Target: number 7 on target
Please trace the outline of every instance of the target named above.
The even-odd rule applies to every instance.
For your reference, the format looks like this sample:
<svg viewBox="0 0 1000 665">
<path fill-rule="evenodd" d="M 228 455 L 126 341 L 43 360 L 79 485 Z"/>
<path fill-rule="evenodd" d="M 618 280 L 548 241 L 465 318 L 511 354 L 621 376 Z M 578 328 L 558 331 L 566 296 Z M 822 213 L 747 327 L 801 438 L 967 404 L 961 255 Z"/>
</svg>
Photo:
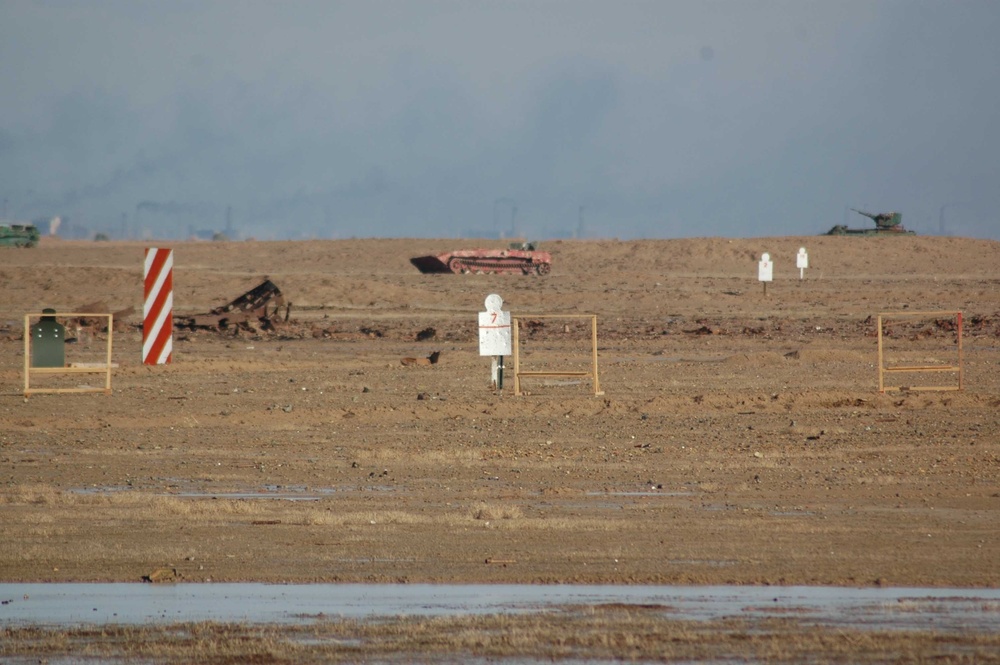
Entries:
<svg viewBox="0 0 1000 665">
<path fill-rule="evenodd" d="M 481 356 L 490 356 L 494 358 L 492 369 L 492 382 L 498 389 L 502 389 L 503 357 L 511 354 L 511 321 L 510 312 L 502 311 L 503 300 L 498 294 L 490 294 L 485 300 L 486 311 L 478 314 L 479 330 L 479 344 Z"/>
</svg>

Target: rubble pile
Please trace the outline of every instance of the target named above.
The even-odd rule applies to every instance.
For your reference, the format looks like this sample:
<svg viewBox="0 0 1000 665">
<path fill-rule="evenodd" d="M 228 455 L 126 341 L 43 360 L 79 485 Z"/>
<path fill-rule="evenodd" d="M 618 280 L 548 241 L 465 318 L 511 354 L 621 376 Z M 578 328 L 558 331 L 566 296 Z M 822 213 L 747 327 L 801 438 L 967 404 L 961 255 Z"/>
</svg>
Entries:
<svg viewBox="0 0 1000 665">
<path fill-rule="evenodd" d="M 229 303 L 212 309 L 209 313 L 187 316 L 173 316 L 174 329 L 201 330 L 209 330 L 219 332 L 272 332 L 289 321 L 292 303 L 286 303 L 280 290 L 271 280 L 266 280 Z"/>
</svg>

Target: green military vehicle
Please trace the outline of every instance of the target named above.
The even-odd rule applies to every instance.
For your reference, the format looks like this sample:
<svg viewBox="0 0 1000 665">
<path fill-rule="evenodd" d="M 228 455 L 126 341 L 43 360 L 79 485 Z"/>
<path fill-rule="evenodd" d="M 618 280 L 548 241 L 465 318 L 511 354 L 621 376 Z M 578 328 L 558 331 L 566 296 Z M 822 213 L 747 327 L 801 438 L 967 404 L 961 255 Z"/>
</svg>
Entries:
<svg viewBox="0 0 1000 665">
<path fill-rule="evenodd" d="M 874 214 L 851 208 L 851 210 L 869 218 L 875 222 L 877 228 L 853 229 L 843 225 L 835 225 L 826 235 L 913 235 L 914 231 L 905 229 L 901 224 L 902 214 L 897 212 L 880 213 Z"/>
<path fill-rule="evenodd" d="M 0 225 L 0 247 L 33 247 L 38 244 L 40 237 L 40 231 L 33 225 L 12 224 L 14 225 Z"/>
</svg>

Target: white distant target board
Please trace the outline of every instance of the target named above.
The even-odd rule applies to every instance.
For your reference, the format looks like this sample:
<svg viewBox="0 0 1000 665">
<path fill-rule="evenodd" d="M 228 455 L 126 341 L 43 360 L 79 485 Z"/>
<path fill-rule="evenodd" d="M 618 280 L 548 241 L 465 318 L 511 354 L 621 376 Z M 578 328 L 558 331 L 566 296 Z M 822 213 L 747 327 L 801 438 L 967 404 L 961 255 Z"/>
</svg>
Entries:
<svg viewBox="0 0 1000 665">
<path fill-rule="evenodd" d="M 512 353 L 511 332 L 511 317 L 510 312 L 502 311 L 503 300 L 498 294 L 490 294 L 485 301 L 486 311 L 478 313 L 479 337 L 479 351 L 481 356 L 507 356 Z"/>
<path fill-rule="evenodd" d="M 758 269 L 758 280 L 762 282 L 768 282 L 773 281 L 773 263 L 771 260 L 769 253 L 763 253 L 759 262 Z"/>
<path fill-rule="evenodd" d="M 800 271 L 800 281 L 804 276 L 804 270 L 809 267 L 808 256 L 806 249 L 802 246 L 798 252 L 796 259 L 796 266 Z"/>
</svg>

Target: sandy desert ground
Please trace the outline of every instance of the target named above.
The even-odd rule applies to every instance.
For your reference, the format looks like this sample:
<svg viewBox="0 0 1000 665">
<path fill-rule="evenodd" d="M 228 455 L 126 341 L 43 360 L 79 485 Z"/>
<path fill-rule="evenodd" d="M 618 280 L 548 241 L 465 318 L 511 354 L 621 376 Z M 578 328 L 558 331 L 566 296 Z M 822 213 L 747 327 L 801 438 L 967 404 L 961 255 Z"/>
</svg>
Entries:
<svg viewBox="0 0 1000 665">
<path fill-rule="evenodd" d="M 139 581 L 148 576 L 187 581 L 856 585 L 997 587 L 1000 574 L 1000 242 L 945 237 L 816 237 L 752 239 L 570 240 L 543 243 L 554 259 L 549 276 L 423 275 L 408 258 L 462 248 L 504 246 L 497 241 L 408 239 L 174 244 L 175 315 L 208 313 L 269 277 L 292 304 L 289 322 L 274 330 L 176 330 L 171 365 L 141 364 L 142 242 L 66 242 L 48 238 L 38 248 L 0 252 L 0 522 L 0 581 Z M 113 313 L 134 308 L 113 337 L 113 393 L 24 395 L 23 316 L 47 306 L 68 312 L 98 301 Z M 962 391 L 877 391 L 876 318 L 880 312 L 962 312 Z M 490 386 L 490 360 L 478 355 L 477 315 L 493 292 L 521 322 L 524 368 L 587 368 L 590 331 L 576 323 L 536 318 L 543 314 L 597 314 L 600 396 L 587 379 L 525 378 L 525 395 L 514 396 L 509 372 L 502 392 Z M 934 314 L 886 325 L 887 364 L 951 365 L 957 362 L 955 316 Z M 100 360 L 106 333 L 68 330 L 67 362 Z M 957 386 L 956 372 L 887 375 L 891 387 Z M 764 294 L 756 269 L 762 251 L 775 259 L 774 281 Z M 794 261 L 799 246 L 808 248 L 810 267 L 801 281 Z M 437 365 L 403 366 L 403 357 L 424 357 L 439 350 Z M 95 376 L 74 375 L 72 385 L 94 385 Z"/>
</svg>

